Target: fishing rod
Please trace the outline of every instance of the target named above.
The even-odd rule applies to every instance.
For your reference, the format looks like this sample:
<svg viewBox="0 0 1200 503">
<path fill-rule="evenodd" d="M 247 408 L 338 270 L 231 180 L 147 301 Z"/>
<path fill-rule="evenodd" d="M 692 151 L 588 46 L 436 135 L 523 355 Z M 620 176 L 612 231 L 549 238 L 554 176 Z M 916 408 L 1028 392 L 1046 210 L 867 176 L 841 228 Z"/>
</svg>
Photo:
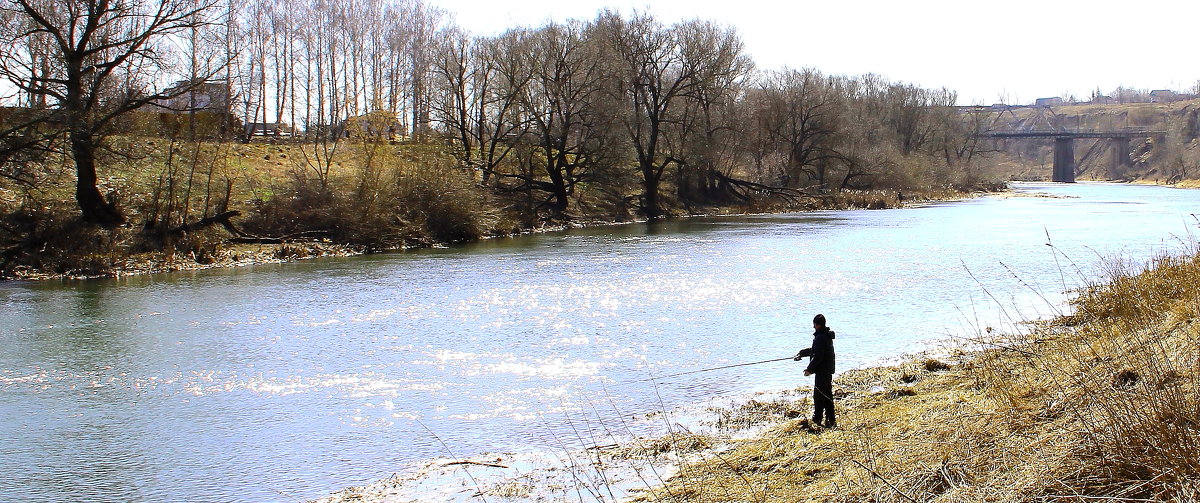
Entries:
<svg viewBox="0 0 1200 503">
<path fill-rule="evenodd" d="M 703 369 L 665 375 L 642 379 L 622 382 L 621 384 L 633 383 L 651 381 L 691 374 L 719 370 L 737 367 L 753 365 L 794 359 L 794 357 L 785 357 L 783 358 L 772 359 L 754 362 L 735 364 Z"/>
</svg>

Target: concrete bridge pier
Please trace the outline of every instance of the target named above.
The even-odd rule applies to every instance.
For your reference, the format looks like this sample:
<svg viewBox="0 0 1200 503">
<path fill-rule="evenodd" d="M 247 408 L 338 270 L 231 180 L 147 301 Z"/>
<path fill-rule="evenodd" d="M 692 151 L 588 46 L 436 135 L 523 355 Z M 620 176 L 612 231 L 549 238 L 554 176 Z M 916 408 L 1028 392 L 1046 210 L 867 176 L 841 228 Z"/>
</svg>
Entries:
<svg viewBox="0 0 1200 503">
<path fill-rule="evenodd" d="M 1166 132 L 1138 128 L 1128 129 L 1117 131 L 1018 131 L 986 133 L 980 136 L 1001 139 L 1010 139 L 1025 138 L 1045 140 L 1051 138 L 1055 139 L 1053 170 L 1052 180 L 1056 182 L 1071 183 L 1075 182 L 1077 173 L 1077 161 L 1074 154 L 1074 139 L 1095 139 L 1099 141 L 1108 140 L 1113 152 L 1112 161 L 1108 168 L 1110 178 L 1118 179 L 1124 177 L 1133 163 L 1130 155 L 1135 145 L 1143 139 L 1158 144 L 1166 140 Z M 1098 142 L 1087 152 L 1090 154 L 1099 150 L 1104 145 Z"/>
<path fill-rule="evenodd" d="M 1069 137 L 1055 137 L 1054 160 L 1052 180 L 1056 182 L 1071 183 L 1075 183 L 1075 159 L 1073 147 L 1073 138 Z"/>
<path fill-rule="evenodd" d="M 1110 139 L 1110 144 L 1112 148 L 1112 160 L 1109 168 L 1108 179 L 1116 179 L 1121 178 L 1126 174 L 1127 170 L 1131 165 L 1131 161 L 1130 157 L 1131 151 L 1129 138 L 1115 137 Z"/>
</svg>

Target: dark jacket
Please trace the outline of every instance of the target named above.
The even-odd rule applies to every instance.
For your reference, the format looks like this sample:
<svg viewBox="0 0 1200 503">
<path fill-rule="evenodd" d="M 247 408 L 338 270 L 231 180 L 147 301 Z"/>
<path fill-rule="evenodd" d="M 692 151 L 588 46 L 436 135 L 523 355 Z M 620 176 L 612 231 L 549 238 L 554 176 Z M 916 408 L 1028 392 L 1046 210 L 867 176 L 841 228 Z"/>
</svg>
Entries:
<svg viewBox="0 0 1200 503">
<path fill-rule="evenodd" d="M 835 353 L 833 343 L 836 333 L 827 327 L 823 327 L 815 332 L 811 348 L 802 349 L 794 358 L 798 360 L 803 357 L 811 357 L 809 364 L 806 370 L 815 374 L 831 374 L 835 373 Z"/>
</svg>

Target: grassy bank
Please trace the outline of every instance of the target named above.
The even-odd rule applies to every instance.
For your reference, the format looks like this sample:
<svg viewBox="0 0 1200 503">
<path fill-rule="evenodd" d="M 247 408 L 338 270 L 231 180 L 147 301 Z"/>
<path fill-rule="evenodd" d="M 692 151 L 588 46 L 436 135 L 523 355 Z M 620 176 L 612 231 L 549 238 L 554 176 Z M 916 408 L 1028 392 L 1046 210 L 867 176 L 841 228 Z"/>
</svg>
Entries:
<svg viewBox="0 0 1200 503">
<path fill-rule="evenodd" d="M 1160 259 L 1144 270 L 1114 269 L 1111 280 L 1085 289 L 1074 303 L 1075 313 L 1034 327 L 1025 334 L 997 337 L 986 333 L 953 358 L 919 359 L 897 366 L 849 372 L 836 378 L 835 392 L 840 398 L 840 429 L 815 429 L 806 421 L 807 400 L 773 404 L 771 409 L 799 415 L 725 452 L 684 466 L 667 484 L 637 498 L 641 501 L 725 502 L 730 501 L 946 501 L 1196 501 L 1200 496 L 1200 299 L 1200 255 Z"/>
</svg>

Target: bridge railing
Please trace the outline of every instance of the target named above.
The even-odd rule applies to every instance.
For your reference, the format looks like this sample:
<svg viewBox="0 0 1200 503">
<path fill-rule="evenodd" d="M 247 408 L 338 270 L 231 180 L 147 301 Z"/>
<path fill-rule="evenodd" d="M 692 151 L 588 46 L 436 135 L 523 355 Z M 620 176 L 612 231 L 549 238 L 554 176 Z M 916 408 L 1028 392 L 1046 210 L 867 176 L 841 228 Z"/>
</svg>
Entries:
<svg viewBox="0 0 1200 503">
<path fill-rule="evenodd" d="M 1103 131 L 1094 130 L 1090 131 L 1048 130 L 1004 131 L 992 131 L 983 133 L 978 136 L 997 138 L 1118 138 L 1129 138 L 1159 136 L 1165 136 L 1168 132 L 1161 130 L 1154 130 L 1144 127 L 1131 127 L 1117 130 Z"/>
</svg>

